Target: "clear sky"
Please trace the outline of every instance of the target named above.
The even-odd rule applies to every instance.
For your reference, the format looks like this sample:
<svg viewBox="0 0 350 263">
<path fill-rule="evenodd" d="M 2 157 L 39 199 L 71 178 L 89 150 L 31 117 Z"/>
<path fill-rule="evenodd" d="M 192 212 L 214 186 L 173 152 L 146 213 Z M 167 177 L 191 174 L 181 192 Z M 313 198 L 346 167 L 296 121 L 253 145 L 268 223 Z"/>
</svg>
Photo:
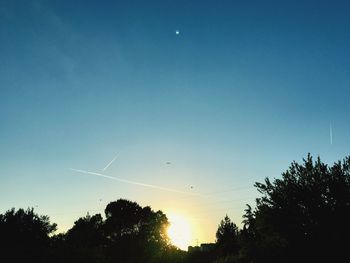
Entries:
<svg viewBox="0 0 350 263">
<path fill-rule="evenodd" d="M 350 88 L 350 5 L 348 1 L 260 1 L 166 1 L 22 1 L 0 0 L 0 213 L 12 207 L 35 207 L 37 212 L 49 215 L 62 232 L 70 227 L 77 218 L 86 214 L 101 212 L 108 202 L 123 197 L 168 213 L 182 214 L 190 219 L 193 229 L 193 243 L 214 241 L 218 223 L 227 213 L 239 226 L 245 203 L 251 203 L 258 194 L 251 185 L 268 177 L 279 177 L 293 159 L 299 161 L 309 152 L 331 163 L 348 155 L 350 147 Z M 72 171 L 70 167 L 190 193 L 195 195 L 167 191 Z M 115 156 L 115 160 L 106 170 L 102 171 Z"/>
</svg>

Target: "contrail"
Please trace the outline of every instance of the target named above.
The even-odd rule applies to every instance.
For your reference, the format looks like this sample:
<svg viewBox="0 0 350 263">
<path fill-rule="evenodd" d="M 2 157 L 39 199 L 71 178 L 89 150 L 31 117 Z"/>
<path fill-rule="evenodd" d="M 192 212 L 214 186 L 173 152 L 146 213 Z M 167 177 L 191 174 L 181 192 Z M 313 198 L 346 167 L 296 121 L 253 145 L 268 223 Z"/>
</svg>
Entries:
<svg viewBox="0 0 350 263">
<path fill-rule="evenodd" d="M 116 156 L 103 168 L 103 172 L 104 171 L 116 160 L 117 156 Z"/>
<path fill-rule="evenodd" d="M 332 123 L 330 123 L 330 142 L 331 146 L 333 142 L 333 138 L 332 127 Z"/>
<path fill-rule="evenodd" d="M 165 191 L 179 193 L 189 195 L 201 195 L 197 193 L 192 193 L 181 191 L 174 189 L 164 187 L 155 185 L 147 184 L 139 182 L 128 180 L 123 179 L 107 175 L 99 173 L 82 170 L 70 168 L 70 170 L 81 173 L 93 175 L 110 179 L 121 182 L 136 185 L 151 188 Z"/>
</svg>

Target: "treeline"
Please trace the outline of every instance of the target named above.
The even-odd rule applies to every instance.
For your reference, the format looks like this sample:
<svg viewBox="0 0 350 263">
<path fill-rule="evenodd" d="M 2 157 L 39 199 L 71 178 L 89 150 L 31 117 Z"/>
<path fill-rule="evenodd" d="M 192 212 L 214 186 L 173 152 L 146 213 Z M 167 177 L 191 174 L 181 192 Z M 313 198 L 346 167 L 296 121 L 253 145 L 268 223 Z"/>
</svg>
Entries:
<svg viewBox="0 0 350 263">
<path fill-rule="evenodd" d="M 143 207 L 136 203 L 122 198 L 108 204 L 105 209 L 105 219 L 102 218 L 101 214 L 89 215 L 80 218 L 74 223 L 73 227 L 63 234 L 52 235 L 56 229 L 56 224 L 52 224 L 47 216 L 40 216 L 34 213 L 33 209 L 19 210 L 12 209 L 0 216 L 0 235 L 2 256 L 11 259 L 11 262 L 51 262 L 55 263 L 72 262 L 98 263 L 123 262 L 182 262 L 185 253 L 171 245 L 166 233 L 169 223 L 165 214 L 160 211 L 153 211 L 149 206 Z"/>
<path fill-rule="evenodd" d="M 8 258 L 10 262 L 76 262 L 101 263 L 124 262 L 160 262 L 245 263 L 340 262 L 349 258 L 347 251 L 350 232 L 350 156 L 330 166 L 323 163 L 318 157 L 315 162 L 310 155 L 300 164 L 293 162 L 280 179 L 267 179 L 262 183 L 256 183 L 255 186 L 260 194 L 253 209 L 248 204 L 243 217 L 243 228 L 239 229 L 235 223 L 227 216 L 220 222 L 216 235 L 216 243 L 208 249 L 195 249 L 188 253 L 180 250 L 171 245 L 165 231 L 169 223 L 165 214 L 160 211 L 154 211 L 148 206 L 142 207 L 136 203 L 122 199 L 109 203 L 105 210 L 105 219 L 99 214 L 86 216 L 78 219 L 70 230 L 63 234 L 54 235 L 56 224 L 50 223 L 48 216 L 39 216 L 31 209 L 10 210 L 0 216 L 0 246 L 2 258 Z"/>
</svg>

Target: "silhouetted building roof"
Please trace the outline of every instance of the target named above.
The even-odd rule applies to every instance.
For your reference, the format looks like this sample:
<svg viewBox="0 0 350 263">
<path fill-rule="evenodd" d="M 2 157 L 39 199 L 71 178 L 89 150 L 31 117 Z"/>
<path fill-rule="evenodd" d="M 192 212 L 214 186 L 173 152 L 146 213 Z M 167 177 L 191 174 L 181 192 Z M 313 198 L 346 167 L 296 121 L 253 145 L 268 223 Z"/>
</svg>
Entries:
<svg viewBox="0 0 350 263">
<path fill-rule="evenodd" d="M 206 252 L 211 251 L 215 249 L 215 244 L 213 243 L 203 243 L 202 245 L 201 243 L 200 249 L 201 251 Z"/>
<path fill-rule="evenodd" d="M 190 253 L 197 252 L 201 251 L 199 252 L 207 252 L 211 251 L 215 249 L 215 243 L 203 243 L 199 246 L 189 246 L 188 248 L 188 252 Z"/>
</svg>

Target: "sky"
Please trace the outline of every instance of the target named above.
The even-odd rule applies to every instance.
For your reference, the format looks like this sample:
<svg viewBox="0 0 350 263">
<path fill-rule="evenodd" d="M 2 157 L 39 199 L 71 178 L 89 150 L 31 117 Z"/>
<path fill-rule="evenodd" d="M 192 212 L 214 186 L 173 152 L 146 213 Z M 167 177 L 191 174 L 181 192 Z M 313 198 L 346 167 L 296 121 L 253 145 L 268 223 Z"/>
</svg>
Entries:
<svg viewBox="0 0 350 263">
<path fill-rule="evenodd" d="M 169 1 L 72 1 L 40 0 L 26 1 L 0 0 L 0 214 L 13 207 L 34 207 L 39 214 L 48 214 L 62 232 L 68 230 L 81 215 L 101 213 L 110 201 L 125 198 L 170 214 L 182 215 L 189 220 L 193 231 L 191 244 L 213 242 L 218 223 L 226 214 L 240 226 L 246 203 L 254 205 L 254 199 L 259 196 L 253 185 L 266 177 L 278 179 L 294 159 L 299 162 L 310 153 L 330 164 L 349 155 L 350 71 L 350 3 L 346 1 L 259 1 Z M 72 169 L 95 173 L 83 173 Z"/>
</svg>

